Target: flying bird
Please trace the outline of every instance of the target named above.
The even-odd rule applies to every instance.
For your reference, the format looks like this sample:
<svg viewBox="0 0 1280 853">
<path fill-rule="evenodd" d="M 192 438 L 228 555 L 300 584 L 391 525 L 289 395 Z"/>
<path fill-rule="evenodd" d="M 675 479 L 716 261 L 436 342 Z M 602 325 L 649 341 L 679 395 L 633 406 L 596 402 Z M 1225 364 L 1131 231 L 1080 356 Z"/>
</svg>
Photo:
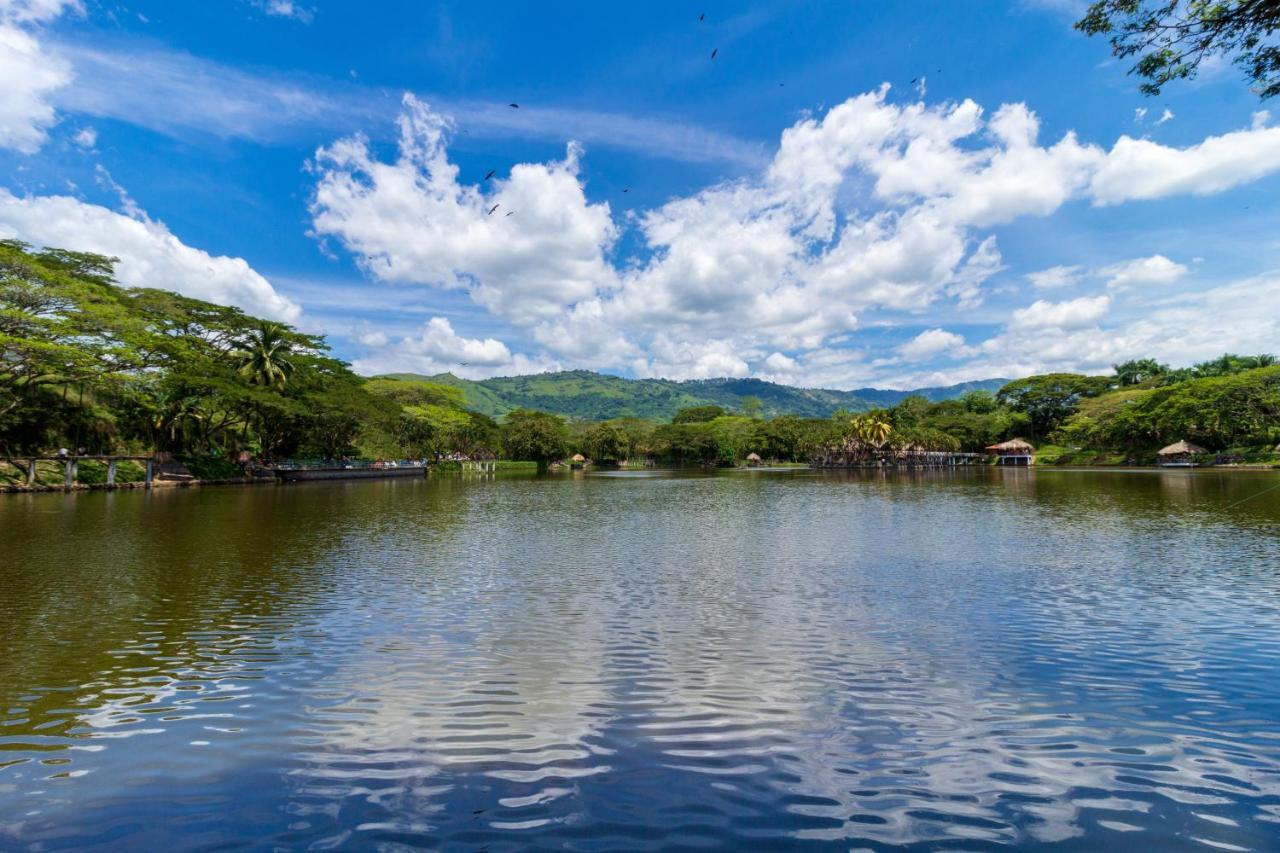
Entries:
<svg viewBox="0 0 1280 853">
<path fill-rule="evenodd" d="M 514 214 L 515 211 L 509 211 L 504 215 L 508 217 Z"/>
<path fill-rule="evenodd" d="M 705 18 L 705 12 L 699 15 L 699 22 L 703 22 Z"/>
<path fill-rule="evenodd" d="M 913 78 L 909 81 L 911 85 L 916 83 L 918 79 L 917 77 L 913 77 Z"/>
<path fill-rule="evenodd" d="M 510 103 L 509 105 L 511 108 L 518 109 L 519 105 L 516 103 Z"/>
<path fill-rule="evenodd" d="M 628 193 L 629 191 L 629 187 L 622 189 L 623 194 L 624 193 Z"/>
<path fill-rule="evenodd" d="M 496 170 L 491 170 L 485 175 L 483 180 L 488 181 L 496 172 Z"/>
<path fill-rule="evenodd" d="M 713 60 L 715 59 L 718 53 L 718 48 L 712 50 L 712 52 L 710 57 L 712 61 Z"/>
<path fill-rule="evenodd" d="M 498 208 L 501 204 L 496 204 L 489 210 L 487 215 L 491 216 Z"/>
</svg>

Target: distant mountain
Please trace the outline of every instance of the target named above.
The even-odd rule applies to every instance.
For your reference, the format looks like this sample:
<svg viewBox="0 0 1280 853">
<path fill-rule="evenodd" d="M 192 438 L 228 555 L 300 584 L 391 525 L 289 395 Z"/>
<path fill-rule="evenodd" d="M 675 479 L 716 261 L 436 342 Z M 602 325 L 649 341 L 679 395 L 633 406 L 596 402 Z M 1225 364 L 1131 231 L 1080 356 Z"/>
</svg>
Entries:
<svg viewBox="0 0 1280 853">
<path fill-rule="evenodd" d="M 761 400 L 761 413 L 768 418 L 786 413 L 806 417 L 827 417 L 840 409 L 859 411 L 891 405 L 912 394 L 919 394 L 935 402 L 960 396 L 968 390 L 997 390 L 1009 380 L 1001 379 L 984 380 L 943 387 L 904 391 L 868 388 L 849 391 L 797 388 L 756 379 L 721 379 L 678 381 L 655 379 L 630 379 L 582 370 L 487 379 L 480 381 L 465 380 L 448 373 L 429 376 L 414 374 L 388 374 L 389 378 L 430 381 L 461 388 L 466 394 L 466 407 L 496 418 L 516 408 L 531 408 L 583 420 L 601 420 L 625 416 L 667 421 L 682 407 L 714 404 L 731 411 L 740 411 L 747 396 Z"/>
</svg>

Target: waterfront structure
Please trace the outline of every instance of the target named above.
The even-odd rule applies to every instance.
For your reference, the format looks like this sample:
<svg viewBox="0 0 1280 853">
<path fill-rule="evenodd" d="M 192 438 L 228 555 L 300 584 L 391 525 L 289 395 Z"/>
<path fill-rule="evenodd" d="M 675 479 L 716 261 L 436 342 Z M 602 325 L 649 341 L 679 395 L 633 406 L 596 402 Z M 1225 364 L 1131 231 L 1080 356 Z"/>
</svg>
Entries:
<svg viewBox="0 0 1280 853">
<path fill-rule="evenodd" d="M 1035 447 L 1028 442 L 1020 438 L 1015 438 L 1010 440 L 985 447 L 986 452 L 996 456 L 996 464 L 1003 466 L 1029 466 L 1034 464 Z"/>
<path fill-rule="evenodd" d="M 1162 467 L 1195 467 L 1199 464 L 1198 458 L 1210 452 L 1204 448 L 1185 440 L 1180 440 L 1161 449 L 1157 452 L 1158 463 Z"/>
</svg>

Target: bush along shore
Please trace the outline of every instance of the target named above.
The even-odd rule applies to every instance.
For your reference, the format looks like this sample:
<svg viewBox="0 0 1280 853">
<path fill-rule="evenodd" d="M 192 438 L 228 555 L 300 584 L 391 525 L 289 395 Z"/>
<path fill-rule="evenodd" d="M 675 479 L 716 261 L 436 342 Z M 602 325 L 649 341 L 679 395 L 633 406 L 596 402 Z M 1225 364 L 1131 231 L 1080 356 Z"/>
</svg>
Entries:
<svg viewBox="0 0 1280 853">
<path fill-rule="evenodd" d="M 461 460 L 499 460 L 502 470 L 546 470 L 579 455 L 597 465 L 675 465 L 808 464 L 840 453 L 849 456 L 919 458 L 927 454 L 973 454 L 1016 438 L 1035 444 L 1038 464 L 1155 465 L 1160 448 L 1184 440 L 1199 449 L 1196 463 L 1251 466 L 1280 465 L 1280 367 L 1272 355 L 1226 356 L 1179 369 L 1146 358 L 1118 364 L 1108 375 L 1046 374 L 1011 381 L 994 391 L 975 387 L 944 400 L 909 394 L 882 408 L 836 409 L 824 416 L 778 414 L 774 405 L 751 395 L 737 396 L 735 406 L 687 405 L 662 422 L 632 416 L 590 421 L 522 407 L 503 412 L 500 420 L 469 407 L 468 391 L 456 383 L 407 377 L 362 377 L 329 352 L 325 339 L 230 308 L 155 289 L 124 288 L 115 284 L 113 259 L 69 250 L 39 250 L 10 239 L 0 242 L 0 461 L 0 489 L 64 488 L 65 472 L 57 458 L 40 464 L 32 481 L 23 460 L 60 454 L 133 456 L 178 461 L 186 473 L 157 479 L 156 484 L 260 482 L 251 472 L 300 459 L 361 460 L 428 459 L 438 471 L 462 470 Z M 78 464 L 76 487 L 105 487 L 105 465 L 87 459 Z M 142 479 L 139 464 L 119 462 L 114 485 L 133 488 Z M 579 374 L 549 374 L 546 383 L 567 376 L 581 386 Z"/>
</svg>

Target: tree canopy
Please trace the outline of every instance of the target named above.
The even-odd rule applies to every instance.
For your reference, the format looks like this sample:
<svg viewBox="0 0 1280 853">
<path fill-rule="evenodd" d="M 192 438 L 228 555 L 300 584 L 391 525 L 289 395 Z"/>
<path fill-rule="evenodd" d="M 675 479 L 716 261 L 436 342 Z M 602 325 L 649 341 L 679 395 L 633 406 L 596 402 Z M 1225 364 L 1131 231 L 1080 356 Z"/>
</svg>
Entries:
<svg viewBox="0 0 1280 853">
<path fill-rule="evenodd" d="M 1194 77 L 1204 62 L 1220 55 L 1238 66 L 1263 100 L 1280 94 L 1280 0 L 1095 0 L 1075 26 L 1089 36 L 1103 36 L 1109 40 L 1115 57 L 1135 60 L 1130 72 L 1144 79 L 1139 88 L 1146 95 L 1157 95 L 1170 82 Z"/>
</svg>

